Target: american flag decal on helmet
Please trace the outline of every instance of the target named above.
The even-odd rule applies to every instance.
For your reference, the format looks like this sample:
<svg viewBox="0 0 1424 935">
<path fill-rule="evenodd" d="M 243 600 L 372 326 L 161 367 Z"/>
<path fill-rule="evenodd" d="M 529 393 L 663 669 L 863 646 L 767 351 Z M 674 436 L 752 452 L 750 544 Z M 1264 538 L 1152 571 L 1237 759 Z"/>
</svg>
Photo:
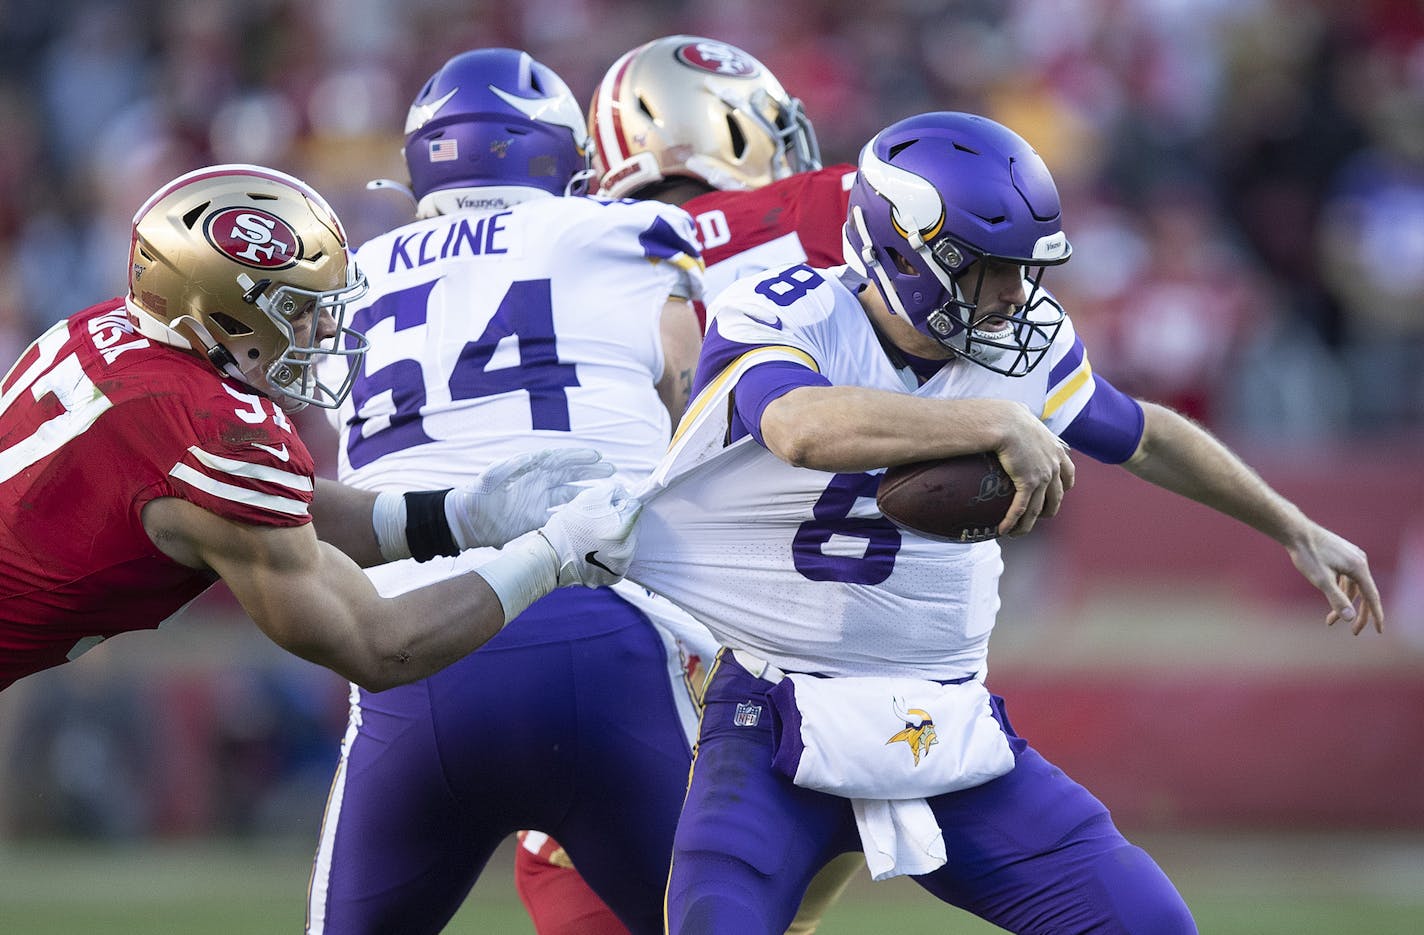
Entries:
<svg viewBox="0 0 1424 935">
<path fill-rule="evenodd" d="M 432 163 L 454 161 L 458 159 L 458 141 L 454 138 L 442 138 L 429 141 L 429 158 Z"/>
</svg>

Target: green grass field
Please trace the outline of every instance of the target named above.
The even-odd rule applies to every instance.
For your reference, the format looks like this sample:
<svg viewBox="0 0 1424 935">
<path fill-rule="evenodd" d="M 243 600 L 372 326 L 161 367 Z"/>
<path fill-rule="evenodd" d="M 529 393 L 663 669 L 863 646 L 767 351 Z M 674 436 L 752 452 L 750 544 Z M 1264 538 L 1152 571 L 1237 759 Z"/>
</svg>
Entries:
<svg viewBox="0 0 1424 935">
<path fill-rule="evenodd" d="M 204 843 L 110 847 L 0 843 L 0 931 L 12 935 L 71 935 L 99 931 L 109 935 L 245 935 L 300 932 L 310 851 L 304 842 L 266 842 L 250 844 Z M 1137 836 L 1176 881 L 1196 914 L 1201 931 L 1213 935 L 1415 935 L 1424 932 L 1424 835 L 1264 835 L 1235 833 Z M 904 879 L 875 884 L 859 879 L 822 925 L 821 935 L 989 934 L 1000 930 L 940 904 Z M 502 851 L 448 931 L 454 935 L 531 935 L 532 930 L 513 892 L 509 851 Z"/>
</svg>

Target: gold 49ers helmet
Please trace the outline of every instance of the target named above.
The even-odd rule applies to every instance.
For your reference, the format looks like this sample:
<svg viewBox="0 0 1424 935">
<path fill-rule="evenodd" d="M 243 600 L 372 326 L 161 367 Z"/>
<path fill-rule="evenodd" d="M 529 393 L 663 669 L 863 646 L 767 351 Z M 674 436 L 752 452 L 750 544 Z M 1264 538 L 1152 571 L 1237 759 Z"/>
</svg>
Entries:
<svg viewBox="0 0 1424 935">
<path fill-rule="evenodd" d="M 127 306 L 140 332 L 151 339 L 202 353 L 219 371 L 264 392 L 290 411 L 309 404 L 333 409 L 346 398 L 368 344 L 363 335 L 346 327 L 346 303 L 366 293 L 366 282 L 352 260 L 342 225 L 328 204 L 304 182 L 277 171 L 250 165 L 222 165 L 200 169 L 179 177 L 151 196 L 133 217 Z M 345 365 L 330 368 L 340 381 L 334 388 L 318 376 L 316 365 L 327 357 L 346 357 Z"/>
<path fill-rule="evenodd" d="M 691 177 L 718 189 L 754 189 L 790 175 L 820 168 L 820 155 L 814 132 L 799 103 L 759 61 L 737 47 L 711 39 L 682 35 L 658 38 L 625 54 L 607 71 L 590 105 L 590 133 L 595 142 L 595 171 L 601 195 L 622 198 L 669 177 Z"/>
</svg>

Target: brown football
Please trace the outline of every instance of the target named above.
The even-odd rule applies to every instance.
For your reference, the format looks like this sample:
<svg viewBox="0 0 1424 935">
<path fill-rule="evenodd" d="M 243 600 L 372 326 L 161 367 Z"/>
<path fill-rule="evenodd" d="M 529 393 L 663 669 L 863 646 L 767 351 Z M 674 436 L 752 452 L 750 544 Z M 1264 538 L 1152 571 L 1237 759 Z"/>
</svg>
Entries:
<svg viewBox="0 0 1424 935">
<path fill-rule="evenodd" d="M 883 476 L 877 489 L 877 504 L 884 515 L 897 524 L 932 538 L 965 543 L 982 541 L 998 537 L 998 528 L 1014 498 L 1017 490 L 992 451 L 908 464 L 890 468 Z"/>
</svg>

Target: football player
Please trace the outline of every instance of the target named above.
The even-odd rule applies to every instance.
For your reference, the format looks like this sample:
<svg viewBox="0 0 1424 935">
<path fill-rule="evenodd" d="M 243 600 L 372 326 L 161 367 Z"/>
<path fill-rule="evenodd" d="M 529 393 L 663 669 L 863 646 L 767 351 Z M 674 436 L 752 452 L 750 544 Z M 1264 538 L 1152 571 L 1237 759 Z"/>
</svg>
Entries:
<svg viewBox="0 0 1424 935">
<path fill-rule="evenodd" d="M 1169 409 L 1127 397 L 1095 371 L 1064 310 L 1043 287 L 1044 271 L 1070 258 L 1056 188 L 1044 162 L 1020 136 L 983 116 L 938 112 L 900 120 L 862 149 L 845 227 L 845 267 L 795 265 L 739 280 L 712 302 L 692 403 L 646 497 L 640 539 L 628 577 L 687 608 L 724 644 L 709 677 L 688 794 L 676 836 L 667 897 L 668 932 L 784 932 L 815 870 L 840 853 L 861 850 L 876 879 L 905 874 L 938 897 L 1013 932 L 1195 932 L 1190 911 L 1152 858 L 1123 838 L 1103 805 L 1018 737 L 984 682 L 1002 564 L 995 540 L 968 544 L 937 541 L 887 521 L 873 505 L 883 467 L 994 450 L 1019 491 L 999 532 L 1022 535 L 1056 512 L 1074 475 L 1064 444 L 1239 520 L 1282 543 L 1297 568 L 1329 601 L 1326 623 L 1347 622 L 1355 633 L 1384 620 L 1377 590 L 1362 550 L 1307 518 L 1204 430 Z"/>
<path fill-rule="evenodd" d="M 595 160 L 600 195 L 618 198 L 656 199 L 682 205 L 694 218 L 705 264 L 708 301 L 737 278 L 773 267 L 808 261 L 821 266 L 840 263 L 840 232 L 854 166 L 844 164 L 823 168 L 814 130 L 798 99 L 791 97 L 764 64 L 733 45 L 706 38 L 675 34 L 630 50 L 609 68 L 596 91 L 588 113 L 596 147 Z"/>
<path fill-rule="evenodd" d="M 648 42 L 627 52 L 609 68 L 595 92 L 589 110 L 589 128 L 595 144 L 594 171 L 600 195 L 617 198 L 652 199 L 680 205 L 692 215 L 705 264 L 704 295 L 708 302 L 735 279 L 770 268 L 803 262 L 823 267 L 841 262 L 841 231 L 855 166 L 844 164 L 823 168 L 813 127 L 802 107 L 763 63 L 736 46 L 705 37 L 673 35 Z M 540 935 L 619 934 L 618 922 L 581 880 L 568 855 L 546 833 L 523 837 L 516 855 L 516 885 Z M 830 865 L 814 882 L 790 931 L 798 935 L 813 932 L 824 912 L 863 864 L 853 854 Z M 701 665 L 695 669 L 694 684 L 701 686 Z M 697 303 L 700 326 L 705 305 Z"/>
<path fill-rule="evenodd" d="M 353 561 L 456 552 L 460 546 L 502 543 L 546 521 L 548 506 L 573 494 L 572 481 L 609 472 L 592 451 L 542 455 L 503 464 L 467 486 L 388 499 L 314 480 L 313 461 L 286 416 L 297 407 L 339 405 L 351 383 L 319 380 L 313 365 L 332 354 L 359 360 L 366 341 L 345 324 L 347 305 L 367 288 L 350 259 L 340 221 L 317 193 L 296 178 L 252 165 L 226 165 L 196 170 L 165 185 L 139 208 L 132 225 L 128 293 L 60 321 L 26 349 L 0 388 L 0 685 L 69 660 L 116 633 L 155 627 L 221 577 L 263 632 L 284 648 L 376 691 L 428 675 L 486 641 L 527 604 L 562 584 L 611 584 L 621 570 L 638 504 L 611 485 L 590 492 L 479 572 L 393 598 L 380 597 Z"/>
<path fill-rule="evenodd" d="M 418 219 L 365 243 L 356 254 L 371 278 L 370 295 L 354 304 L 353 322 L 369 334 L 372 344 L 339 417 L 341 479 L 363 489 L 387 491 L 461 484 L 492 461 L 537 447 L 598 449 L 628 484 L 643 480 L 662 456 L 687 399 L 701 336 L 690 300 L 700 295 L 701 266 L 688 214 L 668 205 L 587 198 L 589 144 L 582 109 L 555 72 L 516 49 L 483 49 L 454 56 L 432 76 L 410 106 L 403 149 Z M 685 683 L 684 660 L 716 651 L 703 628 L 638 587 L 560 593 L 536 602 L 480 651 L 426 681 L 376 694 L 352 688 L 350 721 L 324 822 L 310 889 L 308 932 L 439 932 L 456 912 L 496 847 L 514 831 L 529 827 L 557 835 L 588 871 L 589 881 L 632 932 L 662 932 L 662 894 L 687 772 L 695 711 Z M 377 590 L 390 595 L 459 572 L 482 557 L 474 553 L 454 560 L 386 565 L 371 572 Z"/>
</svg>

